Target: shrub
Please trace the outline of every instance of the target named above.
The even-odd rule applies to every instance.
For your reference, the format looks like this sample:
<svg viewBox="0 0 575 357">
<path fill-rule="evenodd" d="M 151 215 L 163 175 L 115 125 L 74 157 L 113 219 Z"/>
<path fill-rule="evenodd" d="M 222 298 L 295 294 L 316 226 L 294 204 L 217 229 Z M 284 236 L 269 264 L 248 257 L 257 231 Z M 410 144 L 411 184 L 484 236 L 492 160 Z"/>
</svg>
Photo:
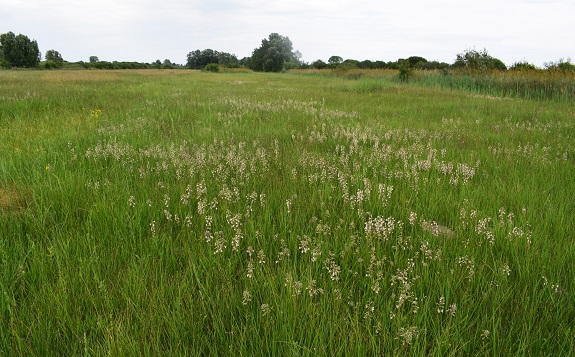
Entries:
<svg viewBox="0 0 575 357">
<path fill-rule="evenodd" d="M 399 70 L 399 77 L 402 82 L 406 82 L 412 77 L 413 73 L 413 69 L 410 65 L 410 63 L 406 60 L 405 60 L 400 63 L 398 68 Z"/>
<path fill-rule="evenodd" d="M 218 64 L 214 63 L 209 63 L 204 67 L 204 71 L 213 72 L 215 73 L 220 71 L 220 68 Z"/>
<path fill-rule="evenodd" d="M 519 71 L 536 70 L 536 67 L 532 64 L 529 63 L 525 61 L 521 61 L 513 64 L 513 65 L 509 67 L 509 70 L 515 71 Z"/>
<path fill-rule="evenodd" d="M 62 68 L 64 64 L 62 61 L 48 60 L 42 63 L 42 64 L 45 69 L 58 69 Z"/>
</svg>

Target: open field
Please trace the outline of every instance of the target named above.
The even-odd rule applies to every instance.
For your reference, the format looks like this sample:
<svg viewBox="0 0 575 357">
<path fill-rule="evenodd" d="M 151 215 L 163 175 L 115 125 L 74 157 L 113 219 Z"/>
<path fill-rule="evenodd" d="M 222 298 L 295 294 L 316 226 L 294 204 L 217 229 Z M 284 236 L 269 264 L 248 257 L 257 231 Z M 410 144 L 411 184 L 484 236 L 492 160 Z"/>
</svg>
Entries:
<svg viewBox="0 0 575 357">
<path fill-rule="evenodd" d="M 436 356 L 503 355 L 550 356 L 575 355 L 575 107 L 571 102 L 500 97 L 380 79 L 294 74 L 225 73 L 144 70 L 133 71 L 0 71 L 0 355 L 237 355 L 248 356 L 431 355 Z"/>
</svg>

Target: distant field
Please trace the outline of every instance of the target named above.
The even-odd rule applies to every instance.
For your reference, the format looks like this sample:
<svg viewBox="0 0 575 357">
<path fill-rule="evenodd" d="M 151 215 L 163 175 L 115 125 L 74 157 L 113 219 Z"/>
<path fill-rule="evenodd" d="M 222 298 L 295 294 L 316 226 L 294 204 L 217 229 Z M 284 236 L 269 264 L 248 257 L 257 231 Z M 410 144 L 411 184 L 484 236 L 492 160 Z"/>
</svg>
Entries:
<svg viewBox="0 0 575 357">
<path fill-rule="evenodd" d="M 557 356 L 575 354 L 575 106 L 568 100 L 540 100 L 492 95 L 477 91 L 399 82 L 392 71 L 369 75 L 333 75 L 237 73 L 207 73 L 186 70 L 78 71 L 0 71 L 0 355 L 134 355 L 332 356 L 349 355 L 495 355 Z"/>
</svg>

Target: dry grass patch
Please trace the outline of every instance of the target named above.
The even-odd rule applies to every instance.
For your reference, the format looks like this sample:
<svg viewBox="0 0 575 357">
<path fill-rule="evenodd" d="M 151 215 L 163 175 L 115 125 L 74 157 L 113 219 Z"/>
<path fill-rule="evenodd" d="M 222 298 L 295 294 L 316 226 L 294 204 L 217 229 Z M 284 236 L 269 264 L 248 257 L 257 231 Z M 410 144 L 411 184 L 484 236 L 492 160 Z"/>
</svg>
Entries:
<svg viewBox="0 0 575 357">
<path fill-rule="evenodd" d="M 0 211 L 5 212 L 12 212 L 19 211 L 24 208 L 25 204 L 25 200 L 23 199 L 22 195 L 18 194 L 15 190 L 9 190 L 4 188 L 0 188 Z"/>
</svg>

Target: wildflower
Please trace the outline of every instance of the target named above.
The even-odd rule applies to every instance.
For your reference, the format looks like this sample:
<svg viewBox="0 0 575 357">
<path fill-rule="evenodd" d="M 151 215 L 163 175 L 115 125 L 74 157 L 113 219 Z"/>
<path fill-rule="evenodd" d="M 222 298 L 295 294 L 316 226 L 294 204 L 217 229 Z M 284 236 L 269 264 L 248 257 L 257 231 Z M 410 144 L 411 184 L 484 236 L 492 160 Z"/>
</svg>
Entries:
<svg viewBox="0 0 575 357">
<path fill-rule="evenodd" d="M 128 200 L 128 205 L 133 208 L 135 207 L 135 198 L 134 196 L 130 196 Z"/>
<path fill-rule="evenodd" d="M 243 293 L 242 304 L 245 305 L 246 305 L 251 301 L 252 297 L 250 292 L 246 290 L 244 290 Z"/>
<path fill-rule="evenodd" d="M 265 264 L 266 262 L 266 256 L 263 250 L 259 250 L 257 255 L 258 259 L 258 264 Z"/>
<path fill-rule="evenodd" d="M 419 330 L 416 326 L 412 326 L 408 328 L 400 328 L 399 332 L 398 333 L 398 338 L 404 339 L 403 340 L 403 345 L 411 345 L 413 341 L 413 340 L 417 338 L 419 334 Z"/>
<path fill-rule="evenodd" d="M 309 296 L 312 297 L 319 294 L 323 293 L 323 289 L 321 288 L 316 288 L 316 280 L 311 280 L 308 284 L 307 288 L 306 289 L 308 293 Z"/>
<path fill-rule="evenodd" d="M 91 116 L 95 119 L 97 120 L 102 114 L 102 110 L 97 108 L 91 111 Z"/>
<path fill-rule="evenodd" d="M 335 260 L 335 256 L 334 254 L 330 252 L 329 256 L 324 262 L 324 267 L 328 272 L 330 275 L 330 279 L 334 281 L 340 280 L 339 279 L 339 275 L 341 271 L 341 268 L 336 264 Z"/>
<path fill-rule="evenodd" d="M 372 289 L 376 295 L 377 294 L 378 294 L 381 288 L 379 282 L 380 281 L 376 281 L 374 285 L 373 284 Z"/>
<path fill-rule="evenodd" d="M 445 310 L 445 297 L 442 296 L 439 301 L 437 305 L 438 305 L 437 313 L 443 313 Z"/>
<path fill-rule="evenodd" d="M 246 276 L 248 277 L 246 278 L 252 279 L 254 275 L 254 270 L 252 261 L 250 260 L 248 263 Z"/>
<path fill-rule="evenodd" d="M 455 316 L 457 309 L 457 305 L 454 303 L 449 306 L 448 312 L 452 317 Z"/>
<path fill-rule="evenodd" d="M 215 233 L 216 238 L 214 242 L 214 254 L 222 253 L 226 248 L 226 243 L 225 239 L 223 235 L 223 232 L 219 231 Z"/>
<path fill-rule="evenodd" d="M 261 305 L 262 316 L 264 316 L 268 315 L 271 311 L 271 307 L 267 304 L 265 304 L 265 303 Z"/>
<path fill-rule="evenodd" d="M 483 330 L 481 334 L 482 341 L 483 340 L 485 340 L 489 338 L 490 332 L 489 330 Z"/>
<path fill-rule="evenodd" d="M 511 271 L 509 266 L 508 264 L 504 264 L 503 269 L 503 274 L 508 276 L 510 275 L 510 271 Z"/>
<path fill-rule="evenodd" d="M 414 226 L 416 222 L 417 218 L 417 214 L 414 212 L 410 212 L 409 221 L 410 225 Z"/>
</svg>

